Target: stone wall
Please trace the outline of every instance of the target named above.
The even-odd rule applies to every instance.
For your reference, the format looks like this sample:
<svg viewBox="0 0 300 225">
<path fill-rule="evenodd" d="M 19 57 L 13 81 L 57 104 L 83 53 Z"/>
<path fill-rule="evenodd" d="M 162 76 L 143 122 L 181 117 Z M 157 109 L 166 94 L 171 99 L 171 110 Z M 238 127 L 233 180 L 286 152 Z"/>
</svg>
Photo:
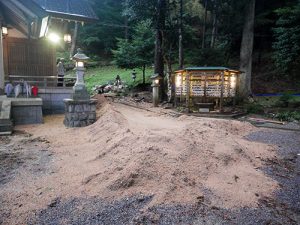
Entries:
<svg viewBox="0 0 300 225">
<path fill-rule="evenodd" d="M 12 106 L 12 115 L 13 123 L 16 125 L 31 124 L 38 124 L 43 123 L 43 118 L 42 107 L 43 103 L 42 99 L 38 98 L 11 98 Z"/>
<path fill-rule="evenodd" d="M 65 114 L 64 125 L 68 127 L 84 127 L 93 124 L 96 120 L 96 105 L 97 101 L 95 99 L 87 100 L 78 100 L 66 99 L 64 100 L 65 106 Z"/>
<path fill-rule="evenodd" d="M 38 93 L 39 97 L 43 99 L 43 113 L 47 115 L 48 114 L 61 114 L 65 112 L 64 109 L 64 99 L 68 99 L 71 98 L 72 92 L 72 87 L 50 87 L 46 88 L 40 88 Z"/>
</svg>

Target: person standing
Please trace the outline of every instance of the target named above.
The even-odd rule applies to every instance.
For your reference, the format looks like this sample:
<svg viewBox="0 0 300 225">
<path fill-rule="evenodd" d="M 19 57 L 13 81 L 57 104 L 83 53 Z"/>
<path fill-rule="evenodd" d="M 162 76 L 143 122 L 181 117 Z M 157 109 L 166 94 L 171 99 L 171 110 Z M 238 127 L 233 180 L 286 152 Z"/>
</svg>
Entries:
<svg viewBox="0 0 300 225">
<path fill-rule="evenodd" d="M 57 65 L 57 86 L 61 87 L 65 85 L 63 85 L 64 81 L 65 70 L 64 65 L 64 59 L 59 59 Z"/>
</svg>

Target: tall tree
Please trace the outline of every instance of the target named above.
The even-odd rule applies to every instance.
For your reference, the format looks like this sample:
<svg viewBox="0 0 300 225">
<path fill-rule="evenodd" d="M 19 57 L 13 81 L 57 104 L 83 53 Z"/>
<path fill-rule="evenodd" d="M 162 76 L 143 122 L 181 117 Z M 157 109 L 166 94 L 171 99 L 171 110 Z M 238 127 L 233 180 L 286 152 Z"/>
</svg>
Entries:
<svg viewBox="0 0 300 225">
<path fill-rule="evenodd" d="M 251 85 L 252 63 L 253 44 L 254 40 L 254 31 L 255 9 L 255 0 L 249 0 L 249 1 L 245 9 L 246 10 L 245 14 L 245 18 L 241 45 L 240 52 L 240 70 L 244 72 L 240 75 L 240 80 L 239 93 L 241 97 L 247 97 L 251 92 Z"/>
<path fill-rule="evenodd" d="M 210 47 L 213 48 L 215 47 L 215 43 L 217 34 L 217 28 L 218 12 L 218 7 L 219 3 L 218 0 L 214 0 L 213 2 L 212 17 L 213 17 L 212 22 L 213 20 L 212 29 L 211 38 Z"/>
<path fill-rule="evenodd" d="M 202 49 L 205 48 L 206 31 L 207 16 L 207 13 L 208 9 L 207 11 L 208 0 L 205 0 L 205 12 L 202 31 L 203 32 L 202 35 Z"/>
<path fill-rule="evenodd" d="M 161 98 L 162 102 L 164 100 L 166 95 L 165 92 L 164 77 L 164 73 L 163 44 L 163 36 L 165 25 L 165 20 L 166 4 L 166 0 L 157 0 L 157 4 L 156 11 L 157 15 L 156 24 L 156 28 L 155 47 L 154 68 L 154 73 L 157 74 L 163 78 L 163 79 L 160 80 L 160 88 Z"/>
<path fill-rule="evenodd" d="M 179 36 L 178 41 L 179 41 L 178 45 L 180 46 L 178 46 L 179 52 L 179 69 L 182 69 L 183 67 L 184 60 L 183 51 L 183 0 L 180 0 L 180 7 L 179 24 Z"/>
<path fill-rule="evenodd" d="M 115 64 L 122 68 L 126 68 L 131 69 L 138 67 L 142 68 L 143 74 L 143 84 L 145 84 L 145 68 L 153 63 L 154 37 L 154 33 L 152 28 L 152 24 L 150 20 L 145 20 L 147 21 L 142 21 L 134 27 L 132 38 L 130 40 L 126 39 L 118 39 L 117 49 L 112 51 L 114 56 L 114 60 Z"/>
<path fill-rule="evenodd" d="M 283 74 L 288 75 L 299 76 L 300 62 L 300 0 L 294 5 L 289 7 L 285 7 L 277 9 L 276 13 L 279 17 L 276 23 L 276 27 L 273 29 L 274 33 L 275 40 L 273 44 L 274 54 L 273 59 L 274 57 L 275 64 L 279 71 Z"/>
</svg>

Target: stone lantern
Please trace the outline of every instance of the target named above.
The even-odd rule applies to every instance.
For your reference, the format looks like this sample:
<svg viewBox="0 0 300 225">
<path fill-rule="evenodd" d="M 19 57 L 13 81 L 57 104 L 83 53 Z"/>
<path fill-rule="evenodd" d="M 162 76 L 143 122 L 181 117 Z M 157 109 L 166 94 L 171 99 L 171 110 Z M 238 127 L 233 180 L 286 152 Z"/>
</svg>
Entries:
<svg viewBox="0 0 300 225">
<path fill-rule="evenodd" d="M 75 66 L 76 72 L 76 82 L 73 88 L 73 99 L 76 100 L 86 100 L 90 98 L 88 92 L 84 83 L 84 74 L 85 70 L 84 63 L 90 58 L 83 53 L 81 49 L 78 49 L 76 54 L 75 54 L 72 59 L 75 61 L 76 68 Z"/>
<path fill-rule="evenodd" d="M 84 127 L 94 123 L 96 120 L 96 106 L 97 100 L 93 99 L 90 99 L 87 89 L 84 83 L 84 75 L 85 69 L 84 64 L 89 58 L 79 48 L 76 54 L 71 58 L 75 61 L 76 67 L 75 66 L 76 74 L 76 78 L 77 76 L 76 82 L 73 88 L 72 99 L 64 99 L 65 107 L 65 117 L 64 122 L 65 126 L 70 127 Z"/>
<path fill-rule="evenodd" d="M 159 94 L 159 90 L 160 84 L 159 86 L 160 81 L 162 78 L 162 77 L 158 75 L 160 74 L 154 74 L 151 78 L 152 82 L 153 94 L 153 106 L 156 107 L 158 106 L 160 93 Z"/>
</svg>

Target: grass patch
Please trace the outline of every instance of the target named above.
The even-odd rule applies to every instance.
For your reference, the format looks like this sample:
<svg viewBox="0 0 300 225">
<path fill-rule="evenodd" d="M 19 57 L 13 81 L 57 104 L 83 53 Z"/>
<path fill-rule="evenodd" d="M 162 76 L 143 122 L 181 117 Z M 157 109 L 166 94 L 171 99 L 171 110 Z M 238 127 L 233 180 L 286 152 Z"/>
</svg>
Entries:
<svg viewBox="0 0 300 225">
<path fill-rule="evenodd" d="M 89 68 L 86 70 L 85 77 L 85 83 L 87 88 L 90 93 L 92 92 L 92 88 L 96 86 L 97 85 L 101 85 L 109 83 L 110 81 L 114 82 L 117 75 L 120 75 L 122 81 L 126 83 L 129 87 L 132 87 L 142 83 L 142 70 L 137 68 L 136 70 L 137 76 L 135 81 L 134 83 L 131 77 L 132 70 L 126 69 L 122 69 L 115 66 L 100 66 L 102 67 Z M 147 68 L 146 71 L 146 83 L 150 83 L 150 78 L 153 74 L 153 68 Z M 76 77 L 75 72 L 76 71 L 69 71 L 66 77 Z"/>
</svg>

